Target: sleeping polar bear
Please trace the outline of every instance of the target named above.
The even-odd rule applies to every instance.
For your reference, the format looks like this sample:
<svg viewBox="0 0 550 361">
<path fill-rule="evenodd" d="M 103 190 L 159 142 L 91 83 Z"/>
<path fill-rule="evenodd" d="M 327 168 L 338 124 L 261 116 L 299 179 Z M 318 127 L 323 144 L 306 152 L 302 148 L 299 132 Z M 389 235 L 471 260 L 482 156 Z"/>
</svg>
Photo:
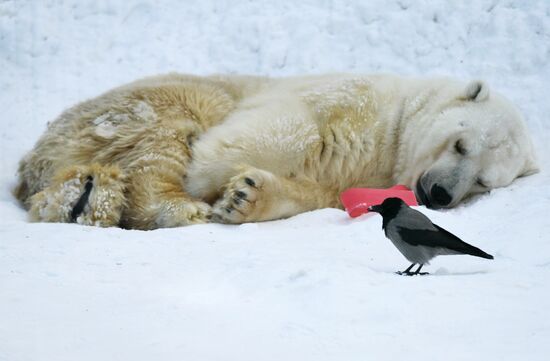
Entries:
<svg viewBox="0 0 550 361">
<path fill-rule="evenodd" d="M 179 226 L 210 221 L 236 223 L 277 219 L 324 207 L 341 207 L 339 193 L 350 187 L 385 187 L 403 183 L 412 188 L 421 202 L 432 208 L 452 207 L 468 196 L 508 185 L 517 177 L 530 174 L 537 170 L 532 144 L 521 116 L 509 102 L 478 80 L 465 84 L 449 79 L 416 79 L 387 75 L 334 75 L 281 78 L 234 76 L 199 77 L 170 74 L 136 81 L 69 109 L 53 122 L 31 152 L 21 161 L 16 196 L 27 206 L 32 221 L 75 222 L 84 224 L 144 229 Z"/>
</svg>

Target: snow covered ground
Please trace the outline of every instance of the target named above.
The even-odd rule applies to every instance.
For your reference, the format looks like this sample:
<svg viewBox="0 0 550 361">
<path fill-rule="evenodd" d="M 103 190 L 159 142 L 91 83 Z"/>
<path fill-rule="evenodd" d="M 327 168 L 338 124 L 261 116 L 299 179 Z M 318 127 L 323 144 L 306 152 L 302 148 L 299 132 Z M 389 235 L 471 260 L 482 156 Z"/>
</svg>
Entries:
<svg viewBox="0 0 550 361">
<path fill-rule="evenodd" d="M 1 1 L 0 6 L 0 359 L 4 361 L 35 360 L 370 360 L 547 360 L 550 353 L 550 176 L 548 171 L 550 131 L 550 3 L 546 1 L 383 1 L 139 1 L 75 0 Z M 236 226 L 208 225 L 145 232 L 85 227 L 72 224 L 31 224 L 11 195 L 17 162 L 44 130 L 46 123 L 68 106 L 137 77 L 170 71 L 202 74 L 224 72 L 281 75 L 335 71 L 449 75 L 465 78 L 482 78 L 516 102 L 524 114 L 537 146 L 542 172 L 449 211 L 437 212 L 419 208 L 436 222 L 496 256 L 494 261 L 465 257 L 439 257 L 428 268 L 432 276 L 405 278 L 392 273 L 408 264 L 383 235 L 379 216 L 371 215 L 352 220 L 341 210 L 325 209 L 274 222 Z"/>
</svg>

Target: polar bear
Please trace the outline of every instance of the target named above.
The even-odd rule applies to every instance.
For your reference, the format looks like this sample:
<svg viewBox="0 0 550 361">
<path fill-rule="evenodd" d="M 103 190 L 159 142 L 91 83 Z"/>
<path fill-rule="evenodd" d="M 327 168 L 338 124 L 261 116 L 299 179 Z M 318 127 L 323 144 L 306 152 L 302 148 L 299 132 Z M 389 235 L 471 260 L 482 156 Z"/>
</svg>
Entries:
<svg viewBox="0 0 550 361">
<path fill-rule="evenodd" d="M 413 189 L 421 202 L 432 208 L 452 207 L 471 195 L 511 184 L 514 179 L 537 171 L 533 146 L 521 115 L 505 98 L 493 91 L 483 81 L 472 81 L 467 84 L 447 78 L 408 78 L 392 75 L 361 75 L 341 74 L 280 78 L 237 76 L 194 77 L 189 75 L 169 74 L 136 81 L 69 109 L 53 122 L 31 152 L 21 161 L 16 196 L 28 207 L 31 220 L 64 222 L 143 229 L 178 226 L 208 222 L 236 223 L 273 220 L 324 207 L 342 207 L 338 195 L 349 187 L 385 187 L 402 183 Z"/>
</svg>

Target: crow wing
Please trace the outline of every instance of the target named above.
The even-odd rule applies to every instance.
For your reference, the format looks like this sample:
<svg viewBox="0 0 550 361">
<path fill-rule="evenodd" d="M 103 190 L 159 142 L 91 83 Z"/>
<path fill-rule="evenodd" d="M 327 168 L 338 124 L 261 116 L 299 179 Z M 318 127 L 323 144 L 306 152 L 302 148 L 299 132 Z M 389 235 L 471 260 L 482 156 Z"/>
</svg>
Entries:
<svg viewBox="0 0 550 361">
<path fill-rule="evenodd" d="M 466 254 L 490 259 L 494 258 L 480 249 L 464 242 L 456 236 L 442 228 L 432 223 L 436 230 L 426 229 L 414 229 L 398 226 L 397 225 L 397 230 L 402 240 L 407 243 L 413 246 L 422 246 L 434 248 L 442 248 L 452 252 L 451 253 Z"/>
</svg>

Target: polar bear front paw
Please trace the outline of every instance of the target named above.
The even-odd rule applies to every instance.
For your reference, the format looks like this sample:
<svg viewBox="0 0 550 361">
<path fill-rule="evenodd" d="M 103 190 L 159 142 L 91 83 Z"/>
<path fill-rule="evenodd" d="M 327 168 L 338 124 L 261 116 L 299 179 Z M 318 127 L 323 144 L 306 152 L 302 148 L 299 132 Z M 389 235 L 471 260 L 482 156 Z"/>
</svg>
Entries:
<svg viewBox="0 0 550 361">
<path fill-rule="evenodd" d="M 245 222 L 258 221 L 269 219 L 268 215 L 272 202 L 271 203 L 272 196 L 270 193 L 274 189 L 275 176 L 269 172 L 253 168 L 248 168 L 232 178 L 226 186 L 223 196 L 213 205 L 212 222 L 236 224 Z"/>
<path fill-rule="evenodd" d="M 162 207 L 157 216 L 155 228 L 163 228 L 184 226 L 189 225 L 206 223 L 211 216 L 211 206 L 204 202 L 185 200 L 177 200 L 169 201 L 163 204 Z"/>
</svg>

